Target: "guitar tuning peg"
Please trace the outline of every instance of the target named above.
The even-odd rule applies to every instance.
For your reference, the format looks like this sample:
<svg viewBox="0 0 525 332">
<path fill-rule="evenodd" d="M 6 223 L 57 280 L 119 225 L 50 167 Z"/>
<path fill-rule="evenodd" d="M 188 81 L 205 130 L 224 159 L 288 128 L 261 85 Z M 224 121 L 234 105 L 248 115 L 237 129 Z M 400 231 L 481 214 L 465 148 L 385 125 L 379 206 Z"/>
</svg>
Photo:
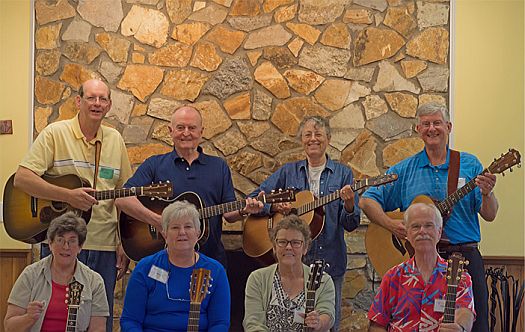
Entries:
<svg viewBox="0 0 525 332">
<path fill-rule="evenodd" d="M 509 167 L 509 171 L 512 172 L 513 172 L 512 166 L 510 169 Z"/>
<path fill-rule="evenodd" d="M 505 174 L 505 173 L 503 172 L 501 173 L 504 178 Z"/>
</svg>

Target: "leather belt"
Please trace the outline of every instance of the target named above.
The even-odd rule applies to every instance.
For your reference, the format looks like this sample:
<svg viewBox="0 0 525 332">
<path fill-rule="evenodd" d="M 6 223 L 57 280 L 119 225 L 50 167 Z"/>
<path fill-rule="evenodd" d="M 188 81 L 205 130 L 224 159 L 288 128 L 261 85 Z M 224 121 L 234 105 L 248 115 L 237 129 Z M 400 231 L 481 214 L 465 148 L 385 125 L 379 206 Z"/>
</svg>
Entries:
<svg viewBox="0 0 525 332">
<path fill-rule="evenodd" d="M 473 242 L 458 244 L 452 244 L 444 242 L 439 242 L 437 246 L 438 252 L 453 252 L 472 251 L 478 249 L 479 243 L 477 242 Z"/>
</svg>

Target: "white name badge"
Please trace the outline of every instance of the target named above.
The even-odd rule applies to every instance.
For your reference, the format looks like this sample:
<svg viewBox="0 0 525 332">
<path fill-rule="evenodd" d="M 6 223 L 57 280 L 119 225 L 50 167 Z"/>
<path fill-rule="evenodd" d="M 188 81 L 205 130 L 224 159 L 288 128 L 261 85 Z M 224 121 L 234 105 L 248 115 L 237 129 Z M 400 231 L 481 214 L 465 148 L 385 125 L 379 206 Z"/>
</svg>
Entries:
<svg viewBox="0 0 525 332">
<path fill-rule="evenodd" d="M 154 265 L 153 264 L 148 274 L 148 278 L 149 277 L 160 282 L 164 284 L 166 284 L 169 275 L 167 271 Z"/>
<path fill-rule="evenodd" d="M 434 303 L 434 311 L 437 312 L 444 312 L 445 308 L 445 299 L 436 299 Z"/>
<path fill-rule="evenodd" d="M 458 185 L 457 187 L 458 189 L 463 187 L 466 183 L 466 179 L 464 178 L 460 178 L 462 177 L 458 178 Z"/>
<path fill-rule="evenodd" d="M 294 321 L 292 322 L 302 324 L 304 323 L 305 314 L 305 310 L 303 307 L 302 309 L 296 310 L 294 310 Z"/>
</svg>

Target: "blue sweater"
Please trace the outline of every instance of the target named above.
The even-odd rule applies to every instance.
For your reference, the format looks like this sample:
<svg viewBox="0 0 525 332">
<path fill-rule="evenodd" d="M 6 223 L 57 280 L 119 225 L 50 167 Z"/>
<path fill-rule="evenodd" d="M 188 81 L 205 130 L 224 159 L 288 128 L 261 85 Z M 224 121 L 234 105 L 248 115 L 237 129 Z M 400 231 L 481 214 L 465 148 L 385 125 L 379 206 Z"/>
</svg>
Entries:
<svg viewBox="0 0 525 332">
<path fill-rule="evenodd" d="M 218 262 L 200 253 L 200 257 L 195 266 L 184 268 L 177 267 L 169 262 L 166 249 L 155 254 L 144 258 L 137 265 L 132 274 L 127 287 L 122 316 L 120 322 L 122 331 L 187 331 L 190 302 L 189 286 L 193 269 L 204 268 L 210 270 L 213 279 L 207 295 L 201 303 L 200 314 L 199 331 L 227 332 L 230 324 L 230 293 L 228 280 L 223 266 Z M 161 276 L 156 279 L 149 276 L 151 270 L 156 271 L 165 271 L 170 274 L 165 284 Z"/>
</svg>

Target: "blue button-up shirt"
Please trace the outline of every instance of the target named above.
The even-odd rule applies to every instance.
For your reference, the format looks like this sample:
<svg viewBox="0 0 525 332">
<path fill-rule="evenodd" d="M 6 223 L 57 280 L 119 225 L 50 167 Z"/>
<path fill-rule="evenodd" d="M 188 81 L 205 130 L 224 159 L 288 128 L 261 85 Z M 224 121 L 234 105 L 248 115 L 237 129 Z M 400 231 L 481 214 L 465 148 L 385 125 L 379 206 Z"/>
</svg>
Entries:
<svg viewBox="0 0 525 332">
<path fill-rule="evenodd" d="M 338 199 L 324 206 L 324 227 L 317 239 L 313 241 L 305 259 L 306 265 L 317 259 L 324 259 L 329 265 L 325 271 L 334 277 L 343 276 L 346 270 L 347 260 L 346 243 L 344 239 L 344 230 L 351 231 L 358 227 L 360 220 L 360 212 L 358 206 L 358 196 L 356 192 L 354 206 L 354 210 L 351 214 L 345 210 L 343 201 Z M 260 185 L 261 186 L 249 195 L 254 198 L 261 191 L 269 192 L 274 189 L 285 188 L 295 188 L 300 191 L 309 190 L 308 173 L 308 165 L 306 160 L 285 164 Z M 321 174 L 319 196 L 325 196 L 338 190 L 348 184 L 353 184 L 353 175 L 351 169 L 328 158 L 324 169 Z M 264 209 L 265 215 L 270 215 L 270 205 L 266 204 Z"/>
<path fill-rule="evenodd" d="M 125 187 L 142 186 L 161 181 L 165 182 L 169 180 L 173 185 L 173 198 L 188 190 L 198 194 L 205 206 L 218 205 L 236 200 L 230 170 L 225 161 L 221 158 L 204 154 L 199 146 L 199 156 L 191 165 L 175 151 L 165 154 L 153 156 L 145 160 L 125 185 Z M 226 254 L 221 240 L 222 226 L 221 215 L 209 219 L 210 232 L 208 240 L 200 249 L 206 255 L 219 261 L 226 267 Z"/>
<path fill-rule="evenodd" d="M 391 185 L 370 188 L 363 194 L 363 198 L 370 198 L 378 202 L 385 211 L 392 211 L 397 209 L 406 210 L 417 195 L 426 195 L 439 201 L 447 198 L 448 172 L 449 166 L 450 150 L 448 150 L 445 164 L 435 166 L 431 164 L 424 149 L 415 155 L 406 159 L 391 167 L 387 172 L 389 174 L 394 173 L 398 174 L 398 180 Z M 480 231 L 478 215 L 482 201 L 480 189 L 477 187 L 454 205 L 451 215 L 445 225 L 444 231 L 449 240 L 454 244 L 480 241 Z M 483 168 L 478 159 L 474 156 L 464 152 L 460 152 L 460 165 L 458 187 L 463 186 L 482 172 Z"/>
</svg>

